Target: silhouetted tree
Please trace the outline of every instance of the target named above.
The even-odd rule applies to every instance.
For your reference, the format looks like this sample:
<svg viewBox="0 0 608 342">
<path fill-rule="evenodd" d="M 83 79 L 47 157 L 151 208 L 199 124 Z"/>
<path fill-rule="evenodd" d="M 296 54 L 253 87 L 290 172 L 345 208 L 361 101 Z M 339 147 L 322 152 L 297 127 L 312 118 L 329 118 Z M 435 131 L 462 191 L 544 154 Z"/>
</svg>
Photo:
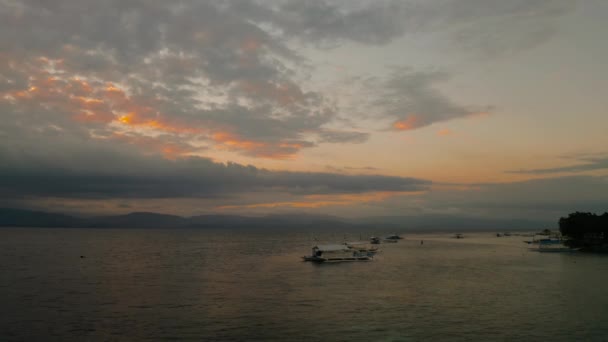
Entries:
<svg viewBox="0 0 608 342">
<path fill-rule="evenodd" d="M 560 233 L 569 239 L 569 245 L 572 247 L 588 247 L 594 249 L 605 249 L 608 244 L 608 212 L 601 215 L 597 215 L 593 213 L 583 212 L 575 212 L 564 218 L 563 216 L 559 221 Z"/>
</svg>

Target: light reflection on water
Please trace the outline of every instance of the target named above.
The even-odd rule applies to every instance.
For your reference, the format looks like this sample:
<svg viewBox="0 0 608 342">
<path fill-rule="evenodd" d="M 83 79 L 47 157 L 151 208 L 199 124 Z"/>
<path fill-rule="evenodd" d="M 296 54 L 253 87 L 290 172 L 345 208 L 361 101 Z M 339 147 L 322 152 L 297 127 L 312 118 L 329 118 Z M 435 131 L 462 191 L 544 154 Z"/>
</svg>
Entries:
<svg viewBox="0 0 608 342">
<path fill-rule="evenodd" d="M 309 233 L 183 230 L 135 230 L 1 229 L 0 234 L 0 340 L 71 338 L 95 340 L 121 339 L 262 340 L 512 340 L 605 340 L 608 336 L 608 257 L 582 254 L 547 254 L 531 252 L 518 236 L 498 238 L 490 233 L 465 234 L 466 239 L 452 239 L 449 234 L 406 235 L 406 239 L 396 244 L 381 245 L 382 251 L 373 262 L 318 265 L 300 262 L 300 256 L 309 253 L 313 242 Z M 340 242 L 345 236 L 341 234 L 315 234 L 318 241 Z M 357 233 L 345 237 L 350 240 L 359 238 Z"/>
</svg>

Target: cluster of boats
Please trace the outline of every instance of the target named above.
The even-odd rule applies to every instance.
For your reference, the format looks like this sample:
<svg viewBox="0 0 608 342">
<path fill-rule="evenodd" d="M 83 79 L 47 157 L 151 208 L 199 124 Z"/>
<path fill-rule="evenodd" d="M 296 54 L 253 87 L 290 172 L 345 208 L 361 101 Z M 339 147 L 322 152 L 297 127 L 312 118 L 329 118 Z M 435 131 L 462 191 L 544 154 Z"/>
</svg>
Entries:
<svg viewBox="0 0 608 342">
<path fill-rule="evenodd" d="M 339 262 L 362 261 L 368 261 L 373 260 L 374 256 L 379 252 L 379 248 L 375 245 L 386 243 L 396 243 L 404 237 L 394 234 L 382 237 L 370 237 L 369 242 L 365 241 L 357 242 L 346 242 L 339 244 L 333 244 L 317 245 L 312 248 L 311 255 L 301 257 L 305 261 L 324 263 Z M 560 236 L 554 236 L 540 235 L 540 237 L 530 234 L 533 238 L 524 242 L 532 246 L 531 250 L 542 252 L 551 252 L 553 253 L 574 252 L 579 249 L 568 247 Z M 458 233 L 452 237 L 459 239 L 465 238 L 463 234 Z M 502 234 L 498 233 L 496 237 L 507 236 L 512 235 L 507 233 Z"/>
<path fill-rule="evenodd" d="M 311 255 L 302 257 L 304 261 L 319 262 L 317 263 L 336 262 L 369 261 L 373 260 L 374 256 L 379 252 L 379 248 L 375 245 L 382 243 L 394 243 L 403 238 L 398 235 L 390 235 L 383 238 L 371 237 L 369 242 L 345 242 L 341 244 L 337 244 L 317 245 L 313 247 Z"/>
<path fill-rule="evenodd" d="M 525 241 L 524 242 L 530 245 L 532 245 L 531 250 L 541 252 L 559 253 L 570 252 L 575 252 L 580 249 L 568 247 L 564 243 L 565 241 L 559 236 L 549 236 L 541 235 L 539 239 L 535 236 L 533 236 L 533 239 Z"/>
</svg>

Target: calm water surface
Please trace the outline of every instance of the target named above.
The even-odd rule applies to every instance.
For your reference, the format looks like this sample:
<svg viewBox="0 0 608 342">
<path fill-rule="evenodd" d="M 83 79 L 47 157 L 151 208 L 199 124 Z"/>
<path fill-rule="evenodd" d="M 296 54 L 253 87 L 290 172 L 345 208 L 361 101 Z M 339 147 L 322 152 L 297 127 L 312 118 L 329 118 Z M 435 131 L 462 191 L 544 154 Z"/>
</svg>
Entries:
<svg viewBox="0 0 608 342">
<path fill-rule="evenodd" d="M 522 237 L 497 238 L 490 233 L 467 234 L 466 239 L 452 239 L 449 234 L 408 234 L 400 243 L 382 245 L 382 253 L 372 262 L 317 265 L 300 261 L 299 256 L 309 253 L 312 242 L 309 233 L 179 230 L 0 229 L 0 340 L 199 340 L 390 341 L 449 340 L 608 341 L 608 257 L 582 254 L 545 254 L 528 251 Z M 320 241 L 343 241 L 341 234 L 315 234 Z M 358 239 L 359 232 L 345 238 Z"/>
</svg>

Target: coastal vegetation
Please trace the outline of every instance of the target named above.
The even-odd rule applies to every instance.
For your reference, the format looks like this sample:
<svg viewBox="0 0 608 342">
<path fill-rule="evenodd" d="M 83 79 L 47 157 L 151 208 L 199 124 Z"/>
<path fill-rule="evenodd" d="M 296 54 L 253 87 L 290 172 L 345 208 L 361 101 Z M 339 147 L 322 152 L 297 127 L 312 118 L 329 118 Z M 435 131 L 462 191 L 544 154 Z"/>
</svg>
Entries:
<svg viewBox="0 0 608 342">
<path fill-rule="evenodd" d="M 608 211 L 602 215 L 598 215 L 594 213 L 582 212 L 576 212 L 568 215 L 568 217 L 562 217 L 559 221 L 560 232 L 567 239 L 567 243 L 570 247 L 577 248 L 581 248 L 586 251 L 601 252 L 608 252 Z"/>
</svg>

